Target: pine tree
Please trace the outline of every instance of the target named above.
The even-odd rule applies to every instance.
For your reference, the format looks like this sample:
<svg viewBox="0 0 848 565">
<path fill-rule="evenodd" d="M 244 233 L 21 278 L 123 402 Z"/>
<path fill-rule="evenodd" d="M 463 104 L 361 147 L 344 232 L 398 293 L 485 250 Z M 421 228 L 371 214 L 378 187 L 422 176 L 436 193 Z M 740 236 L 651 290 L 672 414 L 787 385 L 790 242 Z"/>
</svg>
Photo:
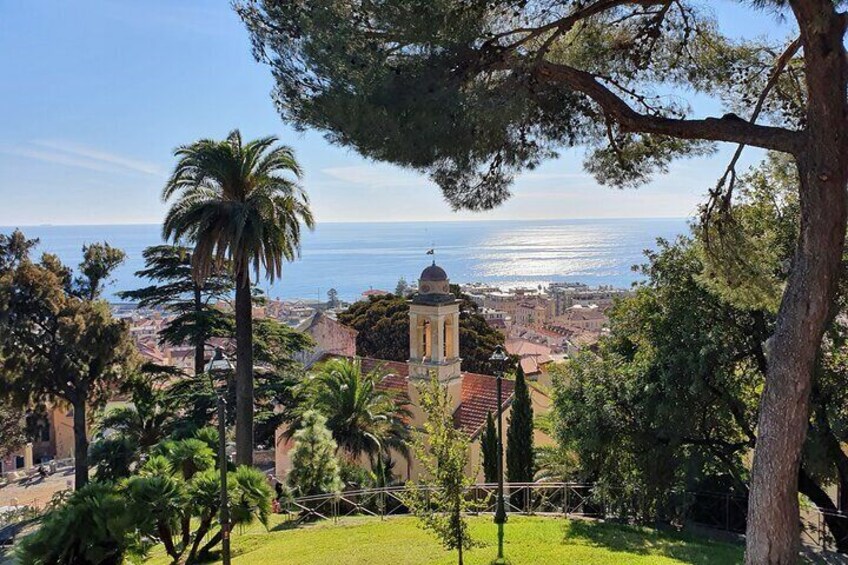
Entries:
<svg viewBox="0 0 848 565">
<path fill-rule="evenodd" d="M 316 411 L 310 410 L 304 414 L 302 427 L 294 434 L 294 447 L 292 451 L 292 469 L 289 475 L 290 486 L 296 489 L 301 496 L 305 496 L 340 491 L 342 486 L 339 463 L 335 455 L 337 445 L 326 425 L 326 419 Z"/>
<path fill-rule="evenodd" d="M 532 403 L 523 371 L 519 365 L 516 373 L 514 397 L 507 433 L 506 466 L 506 477 L 508 482 L 532 482 L 534 474 L 533 417 Z"/>
<path fill-rule="evenodd" d="M 484 479 L 486 483 L 493 483 L 497 482 L 498 458 L 497 434 L 493 417 L 491 411 L 487 415 L 486 428 L 481 438 L 481 451 L 483 462 Z"/>
<path fill-rule="evenodd" d="M 199 283 L 192 274 L 192 251 L 188 248 L 175 245 L 156 245 L 144 249 L 145 268 L 134 273 L 138 277 L 150 280 L 153 284 L 136 290 L 117 293 L 122 299 L 137 301 L 140 307 L 164 307 L 174 316 L 160 334 L 160 342 L 172 345 L 191 344 L 195 349 L 194 370 L 197 375 L 205 370 L 205 345 L 210 336 L 232 333 L 232 318 L 214 307 L 215 302 L 228 296 L 234 287 L 231 275 L 224 269 L 212 273 Z"/>
<path fill-rule="evenodd" d="M 405 297 L 409 289 L 409 286 L 405 278 L 406 277 L 401 276 L 398 281 L 396 287 L 394 295 L 401 297 Z"/>
<path fill-rule="evenodd" d="M 340 302 L 338 296 L 338 291 L 334 288 L 330 288 L 327 293 L 328 303 L 327 301 L 329 307 L 332 308 L 339 306 Z"/>
</svg>

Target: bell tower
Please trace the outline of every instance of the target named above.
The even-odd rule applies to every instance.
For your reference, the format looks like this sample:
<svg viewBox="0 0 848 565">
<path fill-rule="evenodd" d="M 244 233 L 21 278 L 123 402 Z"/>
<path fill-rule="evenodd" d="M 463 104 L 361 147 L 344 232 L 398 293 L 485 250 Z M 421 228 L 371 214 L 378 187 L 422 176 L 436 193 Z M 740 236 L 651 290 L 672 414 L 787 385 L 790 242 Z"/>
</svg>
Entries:
<svg viewBox="0 0 848 565">
<path fill-rule="evenodd" d="M 445 271 L 434 263 L 421 273 L 417 293 L 410 302 L 410 357 L 408 362 L 410 379 L 426 379 L 433 371 L 437 374 L 440 382 L 444 384 L 461 378 L 461 359 L 459 355 L 459 301 L 451 294 L 449 280 Z"/>
</svg>

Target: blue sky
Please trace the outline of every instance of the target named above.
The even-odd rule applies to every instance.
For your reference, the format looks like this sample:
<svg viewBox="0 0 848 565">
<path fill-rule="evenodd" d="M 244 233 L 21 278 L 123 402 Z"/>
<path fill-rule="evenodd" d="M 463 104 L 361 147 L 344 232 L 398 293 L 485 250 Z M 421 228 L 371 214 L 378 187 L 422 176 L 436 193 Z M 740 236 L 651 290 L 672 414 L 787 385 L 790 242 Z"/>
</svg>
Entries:
<svg viewBox="0 0 848 565">
<path fill-rule="evenodd" d="M 599 186 L 581 170 L 581 153 L 572 151 L 517 180 L 514 198 L 498 210 L 481 214 L 451 212 L 437 189 L 423 177 L 389 166 L 365 161 L 353 152 L 327 144 L 318 133 L 297 134 L 282 123 L 270 100 L 272 82 L 269 70 L 253 60 L 245 30 L 225 0 L 146 0 L 140 3 L 121 0 L 0 0 L 0 225 L 158 223 L 166 208 L 158 196 L 172 162 L 172 148 L 200 137 L 222 137 L 236 127 L 247 137 L 274 134 L 293 147 L 307 172 L 304 183 L 319 222 L 370 221 L 632 217 L 679 217 L 691 215 L 727 160 L 730 148 L 724 147 L 716 157 L 678 162 L 669 174 L 638 190 L 621 191 Z M 729 0 L 708 2 L 730 34 L 783 36 L 786 30 L 771 16 L 750 11 Z M 699 100 L 694 107 L 698 113 L 718 111 L 715 104 Z M 744 161 L 749 165 L 761 156 L 749 151 Z"/>
</svg>

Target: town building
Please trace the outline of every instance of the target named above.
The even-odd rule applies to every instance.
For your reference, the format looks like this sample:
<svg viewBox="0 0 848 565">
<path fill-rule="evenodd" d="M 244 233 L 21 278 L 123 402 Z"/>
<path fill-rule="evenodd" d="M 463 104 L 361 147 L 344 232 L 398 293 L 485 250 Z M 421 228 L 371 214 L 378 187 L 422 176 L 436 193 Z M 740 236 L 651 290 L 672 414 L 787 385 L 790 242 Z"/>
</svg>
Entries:
<svg viewBox="0 0 848 565">
<path fill-rule="evenodd" d="M 578 304 L 567 309 L 561 316 L 557 316 L 553 322 L 558 326 L 578 328 L 586 330 L 599 331 L 608 323 L 608 318 L 601 309 L 595 306 L 585 307 Z"/>
<path fill-rule="evenodd" d="M 407 363 L 374 359 L 361 359 L 362 370 L 367 372 L 378 367 L 386 373 L 381 382 L 383 388 L 405 395 L 409 399 L 411 416 L 410 426 L 419 430 L 426 418 L 418 406 L 418 385 L 435 375 L 448 392 L 455 426 L 465 432 L 472 440 L 468 473 L 482 479 L 481 457 L 479 437 L 484 428 L 488 412 L 496 414 L 498 410 L 496 391 L 497 379 L 493 376 L 463 371 L 459 343 L 459 302 L 450 291 L 450 281 L 444 270 L 434 263 L 421 272 L 417 292 L 410 301 L 409 324 L 409 358 Z M 281 427 L 277 432 L 275 461 L 277 477 L 284 477 L 291 469 L 290 451 L 293 445 L 285 436 L 286 429 Z M 551 400 L 530 378 L 528 382 L 535 415 L 550 411 Z M 514 391 L 514 381 L 504 378 L 502 404 L 505 425 L 508 420 Z M 404 480 L 417 477 L 421 470 L 415 460 L 409 460 L 401 474 Z M 550 444 L 551 439 L 538 430 L 535 439 L 538 445 Z M 343 353 L 339 356 L 350 357 Z"/>
<path fill-rule="evenodd" d="M 328 356 L 352 357 L 356 355 L 356 343 L 357 331 L 341 323 L 323 312 L 316 312 L 295 328 L 312 339 L 314 345 L 310 348 L 296 353 L 294 359 L 307 367 L 312 365 L 319 360 Z"/>
</svg>

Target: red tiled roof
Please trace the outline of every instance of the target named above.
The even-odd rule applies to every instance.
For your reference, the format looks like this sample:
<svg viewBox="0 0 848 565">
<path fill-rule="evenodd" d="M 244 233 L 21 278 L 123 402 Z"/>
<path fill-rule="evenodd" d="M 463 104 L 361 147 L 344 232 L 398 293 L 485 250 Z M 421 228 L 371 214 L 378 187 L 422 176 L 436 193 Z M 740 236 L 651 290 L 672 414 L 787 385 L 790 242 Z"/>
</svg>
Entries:
<svg viewBox="0 0 848 565">
<path fill-rule="evenodd" d="M 520 359 L 520 364 L 523 371 L 525 375 L 532 375 L 541 372 L 540 365 L 540 360 L 534 356 L 528 356 Z"/>
<path fill-rule="evenodd" d="M 375 296 L 379 296 L 391 294 L 390 292 L 382 290 L 376 289 L 368 289 L 370 290 L 363 291 L 361 294 L 366 297 Z"/>
<path fill-rule="evenodd" d="M 379 368 L 385 375 L 378 387 L 383 390 L 406 394 L 408 393 L 408 365 L 402 362 L 383 360 L 371 358 L 359 358 L 361 363 L 361 371 L 366 374 Z M 333 358 L 348 358 L 343 356 L 332 353 L 326 353 L 315 363 L 317 364 Z"/>
<path fill-rule="evenodd" d="M 461 398 L 459 406 L 453 414 L 454 425 L 473 438 L 479 433 L 485 423 L 488 412 L 497 413 L 497 400 L 496 377 L 476 373 L 462 372 Z M 369 372 L 379 367 L 387 374 L 380 383 L 380 388 L 404 394 L 408 393 L 409 379 L 409 369 L 407 364 L 403 362 L 382 360 L 371 358 L 361 358 L 361 368 L 363 372 Z M 502 392 L 503 408 L 507 407 L 512 399 L 515 384 L 513 380 L 504 379 Z M 324 358 L 338 357 L 334 355 L 328 355 Z"/>
<path fill-rule="evenodd" d="M 405 378 L 408 377 L 409 371 L 408 365 L 404 362 L 384 360 L 364 357 L 361 360 L 361 368 L 364 373 L 368 373 L 379 368 L 383 373 L 397 375 Z"/>
<path fill-rule="evenodd" d="M 593 308 L 570 308 L 563 316 L 564 319 L 569 320 L 581 321 L 598 320 L 605 320 L 606 316 L 601 312 Z"/>
<path fill-rule="evenodd" d="M 454 414 L 454 425 L 473 438 L 479 433 L 486 421 L 487 415 L 491 411 L 495 416 L 498 412 L 497 399 L 497 379 L 492 376 L 467 372 L 463 374 L 461 393 L 461 402 Z M 511 401 L 515 385 L 514 381 L 504 379 L 502 385 L 502 396 L 503 402 L 502 409 L 508 406 Z"/>
<path fill-rule="evenodd" d="M 376 387 L 381 390 L 405 395 L 408 394 L 408 377 L 395 374 L 387 374 Z"/>
<path fill-rule="evenodd" d="M 508 353 L 512 355 L 524 356 L 531 355 L 550 355 L 552 351 L 550 347 L 547 345 L 535 343 L 524 339 L 508 339 L 505 343 L 505 348 Z"/>
</svg>

